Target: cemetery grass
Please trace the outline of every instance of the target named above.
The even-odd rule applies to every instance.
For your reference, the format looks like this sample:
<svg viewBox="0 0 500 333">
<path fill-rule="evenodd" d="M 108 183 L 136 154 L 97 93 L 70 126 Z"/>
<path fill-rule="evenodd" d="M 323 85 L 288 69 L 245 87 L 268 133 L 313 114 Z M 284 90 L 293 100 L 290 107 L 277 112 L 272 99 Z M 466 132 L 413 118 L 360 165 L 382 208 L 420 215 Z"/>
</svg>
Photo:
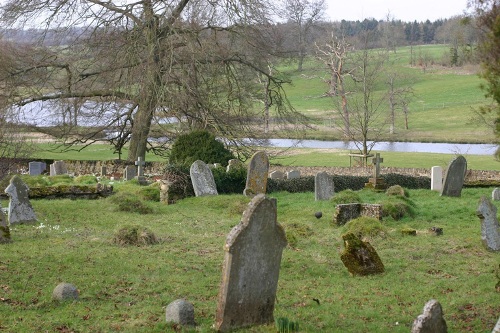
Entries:
<svg viewBox="0 0 500 333">
<path fill-rule="evenodd" d="M 178 327 L 164 322 L 165 306 L 176 299 L 184 298 L 194 304 L 197 327 L 183 332 L 213 332 L 226 235 L 239 221 L 249 199 L 241 195 L 221 195 L 212 197 L 187 198 L 173 205 L 150 201 L 143 202 L 154 212 L 146 214 L 119 211 L 112 198 L 93 200 L 31 200 L 40 223 L 11 227 L 13 243 L 4 245 L 0 262 L 0 332 L 178 332 Z M 461 198 L 440 197 L 439 193 L 428 190 L 409 190 L 410 199 L 415 205 L 415 215 L 398 221 L 388 218 L 383 220 L 384 232 L 368 239 L 377 251 L 385 265 L 385 274 L 366 277 L 351 277 L 339 258 L 343 248 L 342 235 L 347 229 L 330 224 L 335 206 L 330 202 L 314 202 L 314 193 L 271 193 L 278 201 L 278 221 L 285 229 L 289 243 L 283 254 L 274 316 L 299 322 L 301 332 L 407 332 L 427 301 L 434 298 L 442 304 L 449 332 L 491 332 L 500 312 L 499 292 L 494 290 L 498 279 L 494 273 L 500 262 L 499 254 L 486 251 L 481 243 L 479 219 L 474 215 L 481 195 L 490 196 L 493 188 L 465 188 Z M 116 229 L 126 224 L 139 224 L 150 229 L 160 240 L 158 244 L 147 246 L 118 246 L 111 242 Z M 74 283 L 81 293 L 78 301 L 61 303 L 50 300 L 53 289 L 60 282 Z M 364 190 L 359 192 L 364 202 L 381 202 L 386 195 Z M 115 184 L 116 193 L 142 193 L 137 184 Z M 276 332 L 275 324 L 238 330 L 238 332 Z M 401 231 L 404 227 L 417 229 L 417 236 L 402 236 Z M 427 230 L 434 226 L 443 228 L 443 236 L 436 236 Z M 317 220 L 313 214 L 321 210 L 324 216 Z"/>
</svg>

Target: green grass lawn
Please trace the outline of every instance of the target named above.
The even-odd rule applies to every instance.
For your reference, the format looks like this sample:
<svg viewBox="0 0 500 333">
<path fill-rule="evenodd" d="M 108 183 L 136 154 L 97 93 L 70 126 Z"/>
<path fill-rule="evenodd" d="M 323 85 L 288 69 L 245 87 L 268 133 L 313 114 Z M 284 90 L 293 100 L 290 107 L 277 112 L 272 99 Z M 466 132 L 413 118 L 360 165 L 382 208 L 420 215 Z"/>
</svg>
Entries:
<svg viewBox="0 0 500 333">
<path fill-rule="evenodd" d="M 187 198 L 172 206 L 150 201 L 143 202 L 153 210 L 152 214 L 140 215 L 136 213 L 118 211 L 116 202 L 111 198 L 90 201 L 82 200 L 32 200 L 40 223 L 11 227 L 13 243 L 4 245 L 0 262 L 0 326 L 4 332 L 174 332 L 175 328 L 163 322 L 165 306 L 177 298 L 184 298 L 194 304 L 198 327 L 193 332 L 213 332 L 224 251 L 223 247 L 227 234 L 239 221 L 249 199 L 241 195 L 222 195 L 214 197 Z M 329 201 L 315 202 L 313 193 L 271 193 L 278 201 L 278 220 L 284 227 L 288 237 L 293 236 L 293 247 L 286 247 L 283 255 L 274 317 L 285 317 L 300 324 L 301 332 L 407 332 L 427 301 L 434 298 L 442 304 L 449 332 L 491 332 L 500 312 L 495 272 L 500 262 L 499 254 L 488 252 L 481 243 L 479 220 L 475 213 L 480 196 L 490 196 L 492 188 L 471 189 L 467 187 L 460 198 L 440 197 L 439 193 L 428 190 L 409 190 L 410 199 L 415 206 L 415 216 L 396 221 L 391 218 L 383 219 L 384 233 L 369 238 L 385 265 L 385 274 L 366 277 L 351 277 L 339 259 L 343 246 L 341 236 L 348 229 L 331 225 L 335 205 Z M 152 230 L 161 241 L 157 245 L 121 247 L 112 243 L 115 230 L 122 225 L 137 223 Z M 60 304 L 51 300 L 52 289 L 62 281 L 75 284 L 81 292 L 79 301 Z M 382 202 L 386 195 L 364 190 L 359 192 L 364 202 Z M 140 186 L 115 184 L 118 194 L 129 192 L 140 198 Z M 276 332 L 274 325 L 239 330 L 239 332 Z M 407 227 L 417 229 L 417 237 L 401 235 L 401 229 Z M 434 226 L 443 228 L 444 234 L 438 237 L 427 230 Z M 321 220 L 314 217 L 315 211 L 323 211 Z"/>
</svg>

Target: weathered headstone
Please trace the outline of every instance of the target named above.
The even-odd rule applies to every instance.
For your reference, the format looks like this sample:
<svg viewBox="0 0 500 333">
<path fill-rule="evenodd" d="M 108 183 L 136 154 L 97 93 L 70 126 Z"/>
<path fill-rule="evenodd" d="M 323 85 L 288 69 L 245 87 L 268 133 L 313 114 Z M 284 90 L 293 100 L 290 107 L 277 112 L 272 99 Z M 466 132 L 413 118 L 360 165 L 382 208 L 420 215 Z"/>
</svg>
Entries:
<svg viewBox="0 0 500 333">
<path fill-rule="evenodd" d="M 479 218 L 481 222 L 481 237 L 483 244 L 488 250 L 493 251 L 500 251 L 500 225 L 497 216 L 497 209 L 487 197 L 483 196 L 480 200 L 478 208 L 476 213 Z"/>
<path fill-rule="evenodd" d="M 272 179 L 284 179 L 285 176 L 283 172 L 278 170 L 275 170 L 269 173 L 269 178 Z"/>
<path fill-rule="evenodd" d="M 29 175 L 32 176 L 36 176 L 41 174 L 45 171 L 46 165 L 44 162 L 32 161 L 34 162 L 29 162 Z"/>
<path fill-rule="evenodd" d="M 79 292 L 77 288 L 72 284 L 63 282 L 63 283 L 58 284 L 53 291 L 53 300 L 64 301 L 77 300 L 79 296 Z"/>
<path fill-rule="evenodd" d="M 298 170 L 291 170 L 286 173 L 286 178 L 289 179 L 295 179 L 300 178 L 300 171 Z"/>
<path fill-rule="evenodd" d="M 195 326 L 196 324 L 194 317 L 194 306 L 189 302 L 183 299 L 178 299 L 170 303 L 166 308 L 165 315 L 167 323 L 173 323 L 185 326 Z"/>
<path fill-rule="evenodd" d="M 422 314 L 417 317 L 413 324 L 412 328 L 411 333 L 447 333 L 447 326 L 446 322 L 443 317 L 443 313 L 442 308 L 440 304 L 437 300 L 431 300 L 425 304 Z"/>
<path fill-rule="evenodd" d="M 261 151 L 254 154 L 251 158 L 248 168 L 246 184 L 243 194 L 248 197 L 252 197 L 258 194 L 265 194 L 266 192 L 268 175 L 269 167 L 269 162 L 268 157 L 266 153 Z"/>
<path fill-rule="evenodd" d="M 341 259 L 351 275 L 356 276 L 363 276 L 375 274 L 379 274 L 384 272 L 384 266 L 376 251 L 369 242 L 364 242 L 351 232 L 342 236 L 344 243 L 344 250 L 341 255 Z"/>
<path fill-rule="evenodd" d="M 332 177 L 325 172 L 320 172 L 315 175 L 315 201 L 327 200 L 331 199 L 334 195 L 334 183 Z"/>
<path fill-rule="evenodd" d="M 69 173 L 68 172 L 68 171 L 64 161 L 60 160 L 61 161 L 54 161 L 54 163 L 50 165 L 50 176 L 64 175 Z"/>
<path fill-rule="evenodd" d="M 381 158 L 379 153 L 376 153 L 376 155 L 372 160 L 373 168 L 373 172 L 372 177 L 369 178 L 369 182 L 364 184 L 366 188 L 371 188 L 377 191 L 381 191 L 386 189 L 387 186 L 386 186 L 384 178 L 380 176 L 380 164 L 384 161 L 383 158 Z"/>
<path fill-rule="evenodd" d="M 443 178 L 442 171 L 442 167 L 438 166 L 433 166 L 431 169 L 431 190 L 440 192 L 442 190 Z"/>
<path fill-rule="evenodd" d="M 0 244 L 7 243 L 11 242 L 10 229 L 8 223 L 7 218 L 0 204 Z"/>
<path fill-rule="evenodd" d="M 493 331 L 490 333 L 500 333 L 500 318 L 499 318 L 494 328 L 493 327 Z"/>
<path fill-rule="evenodd" d="M 9 196 L 8 219 L 10 225 L 16 224 L 29 223 L 37 222 L 35 213 L 31 204 L 28 196 L 28 192 L 29 188 L 21 179 L 21 178 L 16 175 L 11 178 L 9 186 L 5 189 L 5 193 Z"/>
<path fill-rule="evenodd" d="M 124 180 L 129 181 L 135 178 L 136 176 L 136 167 L 132 165 L 127 165 L 124 170 L 123 176 Z"/>
<path fill-rule="evenodd" d="M 500 188 L 495 188 L 492 192 L 492 200 L 495 201 L 500 201 Z"/>
<path fill-rule="evenodd" d="M 461 192 L 464 182 L 467 169 L 467 161 L 462 155 L 458 156 L 450 162 L 446 171 L 441 192 L 441 196 L 459 197 L 461 196 Z"/>
<path fill-rule="evenodd" d="M 190 170 L 190 175 L 194 191 L 196 196 L 216 195 L 218 194 L 216 186 L 212 172 L 208 166 L 201 160 L 197 160 L 191 165 Z"/>
<path fill-rule="evenodd" d="M 287 244 L 285 232 L 277 222 L 277 213 L 276 200 L 268 198 L 262 193 L 254 197 L 243 214 L 241 222 L 231 230 L 226 240 L 225 249 L 225 258 L 223 266 L 222 281 L 218 299 L 218 304 L 216 316 L 216 329 L 223 332 L 242 327 L 261 324 L 268 324 L 273 322 L 273 314 L 279 275 L 280 264 L 283 250 Z"/>
</svg>

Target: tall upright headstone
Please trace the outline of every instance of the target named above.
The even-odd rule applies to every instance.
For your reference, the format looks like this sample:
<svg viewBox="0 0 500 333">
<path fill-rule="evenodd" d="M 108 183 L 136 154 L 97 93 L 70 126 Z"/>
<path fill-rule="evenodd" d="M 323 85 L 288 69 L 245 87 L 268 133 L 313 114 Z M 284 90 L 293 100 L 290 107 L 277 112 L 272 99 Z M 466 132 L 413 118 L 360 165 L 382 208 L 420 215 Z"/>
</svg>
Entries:
<svg viewBox="0 0 500 333">
<path fill-rule="evenodd" d="M 334 183 L 332 177 L 325 172 L 320 172 L 315 175 L 315 201 L 327 200 L 331 199 L 334 195 Z"/>
<path fill-rule="evenodd" d="M 461 196 L 461 192 L 464 182 L 467 169 L 467 162 L 465 158 L 460 155 L 455 158 L 450 162 L 446 171 L 441 192 L 441 196 L 459 197 Z"/>
<path fill-rule="evenodd" d="M 261 151 L 254 154 L 251 158 L 248 168 L 246 186 L 243 194 L 248 197 L 252 197 L 258 194 L 266 194 L 267 183 L 269 168 L 269 162 L 268 157 L 266 153 Z"/>
<path fill-rule="evenodd" d="M 287 243 L 285 232 L 277 221 L 277 213 L 276 200 L 268 198 L 262 193 L 254 197 L 243 214 L 241 222 L 233 228 L 227 237 L 225 247 L 225 258 L 223 266 L 222 281 L 219 293 L 216 317 L 216 330 L 224 332 L 241 327 L 263 324 L 268 324 L 274 321 L 273 314 L 279 275 L 280 264 L 283 250 Z"/>
<path fill-rule="evenodd" d="M 500 225 L 497 216 L 497 209 L 487 197 L 483 196 L 480 200 L 478 208 L 476 213 L 480 220 L 481 224 L 481 238 L 484 245 L 488 250 L 498 252 L 496 251 L 500 251 Z"/>
<path fill-rule="evenodd" d="M 35 213 L 31 204 L 28 196 L 28 192 L 29 188 L 21 179 L 21 178 L 16 175 L 11 178 L 9 186 L 5 189 L 5 193 L 9 196 L 8 219 L 10 225 L 17 224 L 37 222 Z"/>
<path fill-rule="evenodd" d="M 433 166 L 431 169 L 431 190 L 440 192 L 442 190 L 443 178 L 442 171 L 442 167 L 440 166 Z"/>
<path fill-rule="evenodd" d="M 202 160 L 197 160 L 191 165 L 190 170 L 190 175 L 194 191 L 196 196 L 216 195 L 218 194 L 216 186 L 212 172 L 208 166 Z"/>
<path fill-rule="evenodd" d="M 412 328 L 411 333 L 447 333 L 447 326 L 446 322 L 443 317 L 443 313 L 442 308 L 440 304 L 437 300 L 431 300 L 425 304 L 422 314 L 417 317 L 413 324 Z"/>
</svg>

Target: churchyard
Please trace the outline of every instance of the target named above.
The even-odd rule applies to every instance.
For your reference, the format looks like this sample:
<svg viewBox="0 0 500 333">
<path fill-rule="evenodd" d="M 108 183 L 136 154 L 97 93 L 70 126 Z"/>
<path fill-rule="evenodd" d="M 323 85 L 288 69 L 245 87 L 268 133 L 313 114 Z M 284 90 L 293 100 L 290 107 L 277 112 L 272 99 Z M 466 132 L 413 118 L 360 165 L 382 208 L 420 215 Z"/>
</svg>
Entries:
<svg viewBox="0 0 500 333">
<path fill-rule="evenodd" d="M 434 298 L 441 306 L 449 332 L 491 332 L 500 317 L 500 254 L 486 247 L 480 219 L 490 221 L 500 204 L 493 187 L 462 188 L 458 196 L 453 190 L 449 196 L 429 189 L 405 190 L 409 197 L 402 199 L 411 209 L 403 216 L 386 216 L 366 224 L 338 224 L 333 220 L 342 191 L 332 195 L 331 191 L 297 193 L 279 192 L 267 193 L 270 200 L 251 202 L 251 196 L 262 189 L 261 182 L 252 189 L 248 180 L 245 194 L 225 195 L 203 190 L 212 180 L 204 174 L 197 195 L 169 205 L 157 201 L 158 187 L 139 185 L 140 180 L 112 181 L 114 195 L 94 200 L 72 199 L 32 199 L 31 204 L 36 214 L 36 222 L 10 225 L 11 243 L 1 244 L 3 254 L 0 258 L 0 328 L 7 332 L 214 332 L 216 328 L 225 329 L 233 311 L 240 320 L 237 307 L 238 300 L 256 302 L 275 293 L 273 319 L 298 323 L 300 332 L 409 332 L 426 304 Z M 267 254 L 259 252 L 262 246 L 232 249 L 233 244 L 246 228 L 239 221 L 265 223 L 253 231 L 265 229 L 266 221 L 276 219 L 275 236 L 266 236 L 276 240 L 272 257 L 281 262 L 276 286 L 268 284 L 277 276 L 276 261 L 265 261 L 269 267 L 242 268 L 246 276 L 265 270 L 264 280 L 231 285 L 235 261 L 247 261 L 250 267 Z M 343 236 L 348 233 L 359 235 L 375 249 L 383 265 L 383 270 L 368 276 L 351 275 L 341 259 L 345 244 Z M 173 302 L 182 299 L 193 305 L 196 327 L 185 327 L 165 320 L 165 312 Z M 116 240 L 124 225 L 152 233 L 153 244 L 124 245 Z M 389 200 L 387 193 L 366 188 L 355 192 L 365 207 L 385 206 Z M 235 330 L 241 332 L 278 332 L 277 324 L 272 323 Z M 191 172 L 192 178 L 205 173 L 203 163 L 194 163 Z M 76 300 L 60 301 L 52 299 L 57 294 L 79 295 Z M 268 212 L 254 214 L 261 202 Z M 221 281 L 227 282 L 226 291 L 220 296 Z M 238 296 L 249 284 L 252 292 Z M 1 207 L 8 207 L 8 200 L 1 199 Z M 254 234 L 251 239 L 266 243 Z M 283 229 L 288 245 L 281 239 Z M 374 171 L 374 179 L 384 175 Z M 254 163 L 264 165 L 265 159 Z M 255 315 L 243 310 L 250 318 Z M 270 321 L 268 311 L 265 320 Z"/>
</svg>

